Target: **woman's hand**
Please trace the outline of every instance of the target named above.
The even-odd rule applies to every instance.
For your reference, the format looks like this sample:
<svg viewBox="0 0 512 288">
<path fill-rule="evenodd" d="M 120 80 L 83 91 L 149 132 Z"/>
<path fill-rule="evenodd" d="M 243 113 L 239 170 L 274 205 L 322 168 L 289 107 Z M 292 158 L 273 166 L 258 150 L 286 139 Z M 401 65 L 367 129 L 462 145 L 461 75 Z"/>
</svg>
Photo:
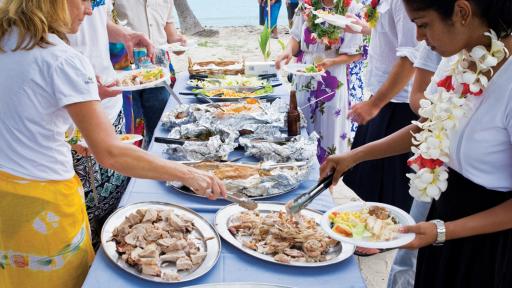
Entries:
<svg viewBox="0 0 512 288">
<path fill-rule="evenodd" d="M 421 222 L 415 225 L 402 227 L 400 230 L 401 233 L 415 233 L 416 235 L 414 240 L 406 245 L 405 245 L 400 248 L 411 249 L 418 249 L 432 244 L 436 241 L 437 237 L 437 228 L 435 224 L 431 222 Z"/>
<path fill-rule="evenodd" d="M 120 86 L 120 84 L 118 80 L 115 81 L 109 84 L 105 84 L 101 81 L 100 76 L 97 75 L 96 78 L 98 87 L 98 91 L 100 99 L 102 100 L 120 95 L 122 91 L 117 89 L 113 89 L 113 87 Z"/>
<path fill-rule="evenodd" d="M 214 175 L 210 173 L 200 170 L 194 168 L 190 168 L 189 174 L 182 183 L 186 186 L 190 188 L 195 194 L 206 196 L 209 200 L 214 200 L 220 197 L 225 198 L 227 192 L 223 182 Z"/>
<path fill-rule="evenodd" d="M 291 52 L 287 49 L 281 54 L 277 57 L 275 61 L 275 65 L 277 70 L 281 69 L 281 62 L 285 61 L 284 62 L 285 66 L 286 65 L 292 60 L 293 56 Z"/>
<path fill-rule="evenodd" d="M 126 33 L 125 34 L 123 41 L 124 44 L 127 52 L 128 57 L 132 60 L 133 60 L 133 49 L 136 47 L 145 47 L 147 50 L 148 56 L 153 59 L 155 54 L 155 48 L 151 41 L 142 33 L 130 31 Z"/>
<path fill-rule="evenodd" d="M 329 175 L 334 171 L 333 182 L 332 186 L 336 186 L 338 182 L 340 177 L 348 170 L 356 164 L 352 158 L 352 154 L 350 152 L 339 155 L 333 156 L 328 157 L 325 161 L 320 168 L 320 179 L 323 179 Z"/>
<path fill-rule="evenodd" d="M 327 58 L 316 64 L 316 66 L 322 68 L 324 70 L 325 70 L 330 67 L 336 64 L 334 59 L 330 58 Z"/>
<path fill-rule="evenodd" d="M 88 149 L 85 147 L 79 144 L 73 144 L 72 146 L 71 144 L 71 149 L 75 151 L 76 151 L 77 154 L 83 157 L 86 157 L 90 155 Z"/>
<path fill-rule="evenodd" d="M 357 31 L 353 29 L 348 25 L 344 28 L 344 32 L 353 34 L 357 34 L 370 35 L 371 33 L 371 29 L 366 21 L 364 21 L 352 14 L 349 13 L 344 16 L 348 18 L 353 21 L 351 22 L 354 24 L 362 27 L 361 31 Z"/>
<path fill-rule="evenodd" d="M 370 100 L 353 105 L 347 116 L 347 118 L 361 125 L 365 125 L 376 116 L 380 112 L 381 108 L 376 105 L 372 99 L 368 99 Z"/>
</svg>

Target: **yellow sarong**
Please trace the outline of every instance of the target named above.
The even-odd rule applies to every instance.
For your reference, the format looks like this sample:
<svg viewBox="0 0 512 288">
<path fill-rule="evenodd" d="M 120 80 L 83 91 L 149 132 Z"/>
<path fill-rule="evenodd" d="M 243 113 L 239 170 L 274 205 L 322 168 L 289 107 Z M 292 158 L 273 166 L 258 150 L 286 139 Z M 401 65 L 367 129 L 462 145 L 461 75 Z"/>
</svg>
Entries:
<svg viewBox="0 0 512 288">
<path fill-rule="evenodd" d="M 39 287 L 81 287 L 94 257 L 94 252 L 91 243 L 88 219 L 83 198 L 83 189 L 80 181 L 77 176 L 65 181 L 36 181 L 19 177 L 0 171 L 0 287 L 4 288 Z"/>
</svg>

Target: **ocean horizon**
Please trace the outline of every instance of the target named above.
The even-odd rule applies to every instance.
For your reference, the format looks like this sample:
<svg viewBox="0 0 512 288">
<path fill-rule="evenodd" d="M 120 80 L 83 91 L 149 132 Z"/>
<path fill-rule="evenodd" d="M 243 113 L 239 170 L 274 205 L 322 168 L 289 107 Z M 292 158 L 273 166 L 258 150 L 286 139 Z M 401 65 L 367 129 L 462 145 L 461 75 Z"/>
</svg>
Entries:
<svg viewBox="0 0 512 288">
<path fill-rule="evenodd" d="M 258 5 L 256 0 L 187 0 L 190 7 L 203 26 L 221 27 L 226 26 L 236 26 L 259 25 L 259 14 Z M 278 22 L 278 25 L 288 25 L 285 0 L 282 1 Z"/>
</svg>

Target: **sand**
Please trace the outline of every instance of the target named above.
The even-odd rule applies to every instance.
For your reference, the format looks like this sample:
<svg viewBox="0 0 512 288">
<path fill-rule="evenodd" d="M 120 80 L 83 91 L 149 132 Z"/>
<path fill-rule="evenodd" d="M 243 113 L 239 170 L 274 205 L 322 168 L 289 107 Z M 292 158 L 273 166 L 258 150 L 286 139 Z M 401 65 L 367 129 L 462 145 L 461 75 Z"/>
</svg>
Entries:
<svg viewBox="0 0 512 288">
<path fill-rule="evenodd" d="M 259 48 L 258 40 L 261 29 L 259 26 L 243 26 L 241 27 L 230 27 L 214 28 L 219 30 L 219 36 L 212 38 L 189 37 L 196 45 L 183 55 L 173 57 L 173 63 L 177 72 L 187 71 L 189 56 L 194 61 L 215 59 L 234 60 L 246 59 L 246 61 L 264 61 Z M 396 251 L 390 251 L 382 254 L 369 257 L 357 257 L 363 278 L 367 286 L 371 288 L 379 288 L 386 287 L 389 271 Z M 356 194 L 347 187 L 341 183 L 333 192 L 333 197 L 338 205 L 352 201 L 360 201 Z M 271 59 L 274 59 L 283 50 L 276 39 L 271 39 Z M 287 28 L 283 26 L 279 28 L 280 39 L 286 44 L 290 36 L 287 32 Z M 282 82 L 289 85 L 286 81 Z"/>
</svg>

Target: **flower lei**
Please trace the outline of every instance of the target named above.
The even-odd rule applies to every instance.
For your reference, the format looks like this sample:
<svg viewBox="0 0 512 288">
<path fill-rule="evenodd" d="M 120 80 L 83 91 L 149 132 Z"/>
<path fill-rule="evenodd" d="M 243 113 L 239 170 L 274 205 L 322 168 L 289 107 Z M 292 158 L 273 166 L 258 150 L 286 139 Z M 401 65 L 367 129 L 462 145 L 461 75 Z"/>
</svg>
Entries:
<svg viewBox="0 0 512 288">
<path fill-rule="evenodd" d="M 337 26 L 326 23 L 315 23 L 319 17 L 313 13 L 313 11 L 322 10 L 324 7 L 321 0 L 304 0 L 304 4 L 303 15 L 308 23 L 308 27 L 312 33 L 312 37 L 316 39 L 321 39 L 322 42 L 327 45 L 330 46 L 336 45 L 340 41 L 340 37 L 343 33 L 343 29 Z M 342 15 L 344 16 L 347 12 L 353 0 L 335 0 L 333 10 L 335 14 Z"/>
<path fill-rule="evenodd" d="M 380 2 L 380 0 L 371 0 L 370 4 L 366 5 L 364 14 L 363 16 L 366 21 L 371 28 L 375 28 L 377 24 L 379 18 L 379 14 L 377 10 L 377 8 Z"/>
<path fill-rule="evenodd" d="M 470 53 L 466 50 L 461 51 L 456 62 L 452 64 L 450 71 L 444 78 L 437 83 L 437 92 L 430 94 L 426 94 L 426 99 L 421 100 L 419 114 L 427 120 L 422 123 L 416 121 L 412 122 L 423 130 L 413 136 L 412 141 L 414 145 L 411 150 L 414 154 L 408 161 L 408 165 L 416 172 L 407 174 L 410 181 L 410 194 L 418 200 L 429 202 L 433 199 L 439 199 L 441 193 L 447 189 L 448 183 L 448 170 L 447 165 L 449 161 L 450 141 L 449 137 L 460 124 L 460 120 L 472 110 L 472 104 L 466 99 L 469 95 L 478 96 L 483 95 L 483 91 L 487 86 L 489 81 L 485 73 L 493 73 L 493 68 L 510 54 L 503 43 L 499 39 L 493 30 L 484 34 L 491 38 L 492 45 L 490 52 L 483 46 L 474 47 Z"/>
</svg>

